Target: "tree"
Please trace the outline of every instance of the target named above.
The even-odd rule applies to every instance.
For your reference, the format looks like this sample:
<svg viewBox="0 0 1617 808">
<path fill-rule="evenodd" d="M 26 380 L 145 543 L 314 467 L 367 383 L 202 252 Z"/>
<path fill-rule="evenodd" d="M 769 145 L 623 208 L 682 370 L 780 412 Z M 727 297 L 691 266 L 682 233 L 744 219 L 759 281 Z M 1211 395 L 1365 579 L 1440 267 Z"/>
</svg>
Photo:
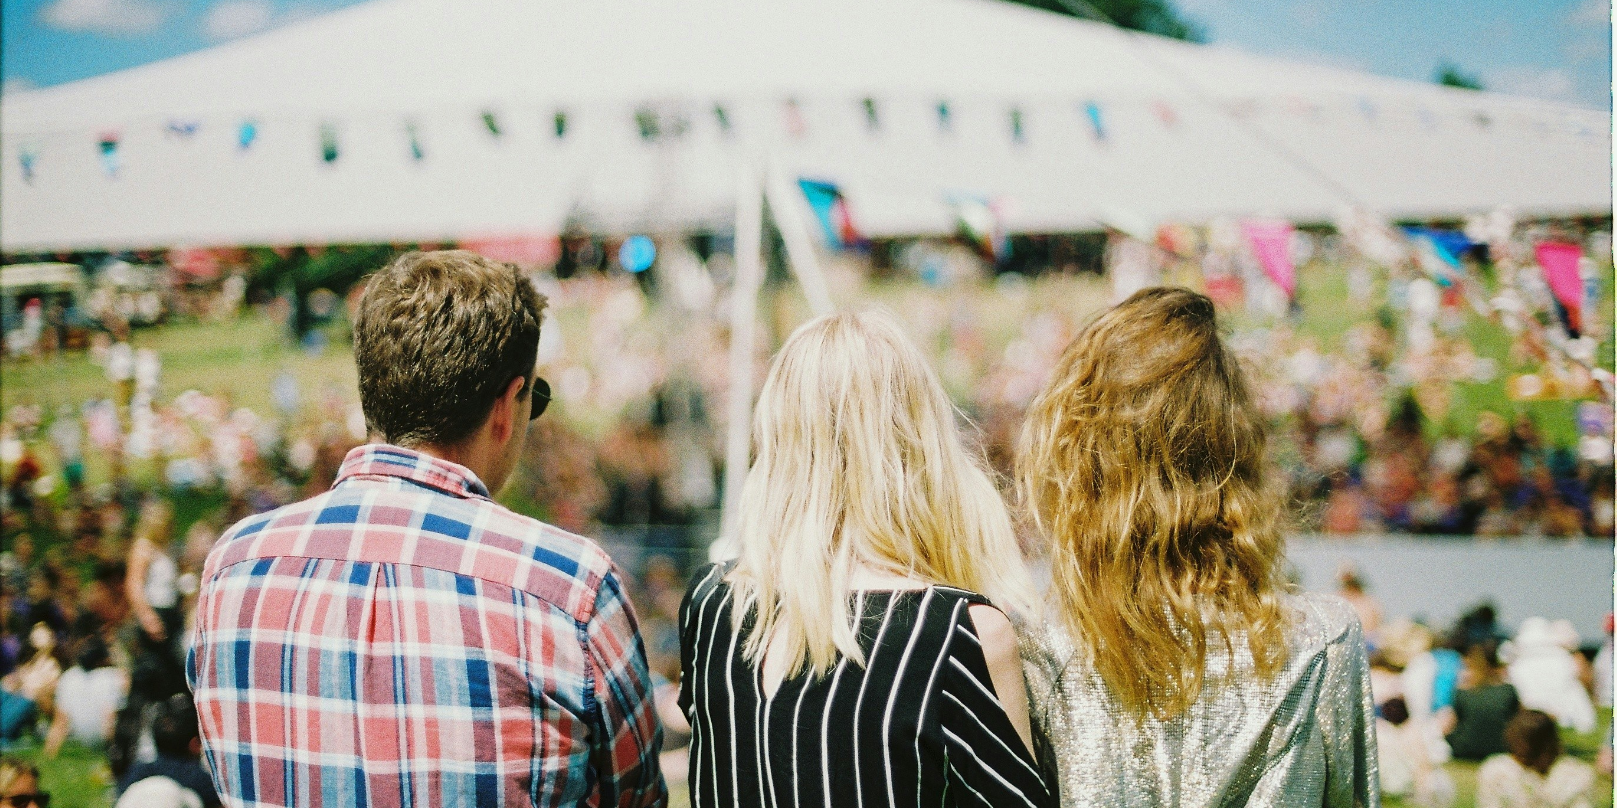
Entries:
<svg viewBox="0 0 1617 808">
<path fill-rule="evenodd" d="M 1018 3 L 1062 14 L 1116 24 L 1124 28 L 1195 42 L 1204 41 L 1205 33 L 1199 24 L 1182 16 L 1170 0 L 1010 0 Z"/>
<path fill-rule="evenodd" d="M 1464 73 L 1456 64 L 1446 61 L 1439 65 L 1434 74 L 1434 81 L 1440 85 L 1470 90 L 1483 90 L 1484 86 L 1477 76 Z"/>
</svg>

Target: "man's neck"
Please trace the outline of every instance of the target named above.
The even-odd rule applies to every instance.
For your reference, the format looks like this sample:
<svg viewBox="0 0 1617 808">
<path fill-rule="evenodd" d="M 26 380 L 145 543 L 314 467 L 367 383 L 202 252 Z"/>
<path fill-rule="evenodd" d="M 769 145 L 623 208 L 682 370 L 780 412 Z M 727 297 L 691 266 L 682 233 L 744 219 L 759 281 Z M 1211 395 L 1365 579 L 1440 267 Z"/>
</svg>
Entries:
<svg viewBox="0 0 1617 808">
<path fill-rule="evenodd" d="M 433 457 L 463 466 L 469 470 L 488 486 L 492 458 L 485 445 L 474 435 L 471 439 L 457 444 L 447 445 L 442 444 L 416 443 L 403 447 Z"/>
</svg>

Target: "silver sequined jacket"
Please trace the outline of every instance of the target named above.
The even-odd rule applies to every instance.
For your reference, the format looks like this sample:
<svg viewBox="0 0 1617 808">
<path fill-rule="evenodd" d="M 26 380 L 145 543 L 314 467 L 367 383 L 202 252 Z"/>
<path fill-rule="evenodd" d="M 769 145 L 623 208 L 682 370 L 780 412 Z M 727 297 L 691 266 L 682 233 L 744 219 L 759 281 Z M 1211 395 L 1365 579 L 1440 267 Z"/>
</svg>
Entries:
<svg viewBox="0 0 1617 808">
<path fill-rule="evenodd" d="M 1053 623 L 1022 633 L 1022 650 L 1034 719 L 1047 736 L 1055 753 L 1063 806 L 1174 806 L 1182 808 L 1262 807 L 1289 808 L 1380 806 L 1375 727 L 1364 638 L 1355 612 L 1342 600 L 1329 595 L 1303 594 L 1284 597 L 1293 615 L 1290 657 L 1275 680 L 1261 683 L 1253 673 L 1251 656 L 1239 641 L 1233 667 L 1224 653 L 1210 654 L 1205 680 L 1226 684 L 1209 686 L 1188 712 L 1171 720 L 1137 720 L 1121 707 L 1097 674 L 1076 652 L 1069 636 Z"/>
</svg>

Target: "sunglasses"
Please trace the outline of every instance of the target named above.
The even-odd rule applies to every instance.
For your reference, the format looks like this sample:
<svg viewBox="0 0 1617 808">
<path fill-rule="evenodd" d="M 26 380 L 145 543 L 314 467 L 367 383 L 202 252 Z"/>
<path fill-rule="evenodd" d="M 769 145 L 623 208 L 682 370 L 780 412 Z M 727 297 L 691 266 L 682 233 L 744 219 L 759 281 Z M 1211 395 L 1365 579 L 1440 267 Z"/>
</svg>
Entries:
<svg viewBox="0 0 1617 808">
<path fill-rule="evenodd" d="M 536 419 L 544 413 L 552 399 L 551 389 L 547 381 L 537 375 L 533 380 L 530 391 L 532 398 L 530 414 L 530 420 Z"/>
<path fill-rule="evenodd" d="M 50 793 L 41 792 L 39 793 L 10 795 L 0 799 L 0 803 L 2 803 L 10 808 L 29 808 L 29 806 L 37 806 L 37 808 L 49 808 L 51 797 Z"/>
</svg>

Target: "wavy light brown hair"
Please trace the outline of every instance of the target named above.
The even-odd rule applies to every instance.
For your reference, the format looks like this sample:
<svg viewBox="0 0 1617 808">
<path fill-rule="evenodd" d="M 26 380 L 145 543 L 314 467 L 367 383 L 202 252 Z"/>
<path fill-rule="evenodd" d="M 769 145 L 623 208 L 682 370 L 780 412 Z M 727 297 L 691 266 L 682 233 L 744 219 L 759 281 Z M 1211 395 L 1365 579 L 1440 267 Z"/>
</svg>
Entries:
<svg viewBox="0 0 1617 808">
<path fill-rule="evenodd" d="M 1273 676 L 1285 658 L 1286 623 L 1280 599 L 1281 499 L 1265 475 L 1266 431 L 1237 360 L 1220 338 L 1213 304 L 1206 296 L 1180 288 L 1152 288 L 1138 292 L 1087 327 L 1065 351 L 1047 388 L 1034 401 L 1021 434 L 1016 472 L 1019 493 L 1036 526 L 1050 542 L 1055 611 L 1116 697 L 1139 717 L 1172 718 L 1185 712 L 1201 694 L 1209 652 L 1234 654 L 1243 637 L 1261 676 Z"/>
</svg>

